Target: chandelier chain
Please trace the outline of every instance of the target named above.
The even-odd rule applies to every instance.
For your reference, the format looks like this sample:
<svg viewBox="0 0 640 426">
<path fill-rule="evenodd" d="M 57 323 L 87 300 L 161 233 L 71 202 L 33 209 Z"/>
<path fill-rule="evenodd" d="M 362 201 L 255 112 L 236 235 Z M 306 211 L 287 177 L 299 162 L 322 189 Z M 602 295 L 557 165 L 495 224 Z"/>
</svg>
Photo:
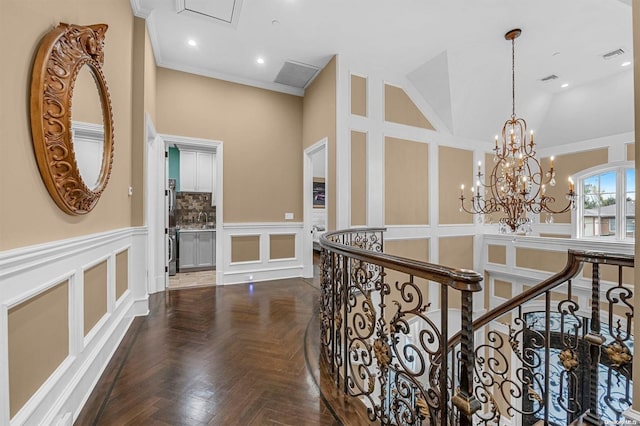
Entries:
<svg viewBox="0 0 640 426">
<path fill-rule="evenodd" d="M 515 111 L 515 39 L 511 39 L 512 47 L 512 118 L 516 118 Z"/>
</svg>

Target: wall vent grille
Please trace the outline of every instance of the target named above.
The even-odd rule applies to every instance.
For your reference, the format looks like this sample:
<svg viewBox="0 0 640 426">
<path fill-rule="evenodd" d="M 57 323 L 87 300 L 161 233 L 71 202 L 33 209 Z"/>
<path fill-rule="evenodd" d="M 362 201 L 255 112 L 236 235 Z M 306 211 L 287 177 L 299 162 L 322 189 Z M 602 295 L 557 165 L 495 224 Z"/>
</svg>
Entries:
<svg viewBox="0 0 640 426">
<path fill-rule="evenodd" d="M 306 64 L 291 61 L 287 61 L 283 65 L 274 82 L 298 88 L 305 88 L 315 76 L 319 70 L 319 68 Z"/>
<path fill-rule="evenodd" d="M 607 60 L 619 55 L 621 55 L 625 52 L 624 51 L 623 49 L 616 49 L 616 50 L 606 53 L 602 55 L 603 59 Z"/>
<path fill-rule="evenodd" d="M 540 79 L 540 81 L 545 82 L 547 82 L 553 80 L 558 79 L 558 76 L 554 74 L 550 74 L 552 75 L 549 75 Z"/>
</svg>

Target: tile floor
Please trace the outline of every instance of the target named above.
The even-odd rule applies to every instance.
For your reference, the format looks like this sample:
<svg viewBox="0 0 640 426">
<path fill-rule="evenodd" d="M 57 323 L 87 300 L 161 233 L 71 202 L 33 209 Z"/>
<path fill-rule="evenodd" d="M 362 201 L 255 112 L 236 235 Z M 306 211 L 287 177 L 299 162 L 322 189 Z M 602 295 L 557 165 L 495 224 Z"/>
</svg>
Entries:
<svg viewBox="0 0 640 426">
<path fill-rule="evenodd" d="M 216 270 L 207 270 L 209 271 L 187 272 L 178 273 L 174 276 L 170 276 L 168 288 L 169 290 L 207 286 L 212 286 L 216 285 Z"/>
</svg>

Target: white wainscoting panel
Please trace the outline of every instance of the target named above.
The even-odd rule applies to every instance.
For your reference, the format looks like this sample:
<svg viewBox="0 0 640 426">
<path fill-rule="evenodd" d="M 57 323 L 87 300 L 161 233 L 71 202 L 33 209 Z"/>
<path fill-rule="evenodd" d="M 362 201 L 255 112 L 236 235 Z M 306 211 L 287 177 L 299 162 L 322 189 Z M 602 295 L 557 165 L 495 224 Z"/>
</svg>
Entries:
<svg viewBox="0 0 640 426">
<path fill-rule="evenodd" d="M 71 424 L 79 413 L 135 316 L 146 315 L 148 311 L 148 296 L 146 288 L 147 242 L 147 230 L 142 226 L 111 231 L 0 252 L 0 425 L 40 425 Z M 65 280 L 69 280 L 69 355 L 16 414 L 10 420 L 9 401 L 8 318 L 9 309 L 40 294 L 52 286 Z M 107 279 L 108 311 L 86 338 L 84 337 L 82 284 L 84 269 L 106 260 L 108 266 Z M 116 291 L 115 256 L 128 249 L 128 287 L 116 302 L 115 298 Z"/>
<path fill-rule="evenodd" d="M 482 238 L 482 250 L 481 257 L 485 272 L 489 273 L 489 280 L 482 284 L 485 291 L 489 291 L 489 309 L 493 309 L 507 300 L 496 295 L 495 288 L 495 280 L 499 280 L 512 283 L 512 295 L 520 294 L 526 286 L 533 286 L 555 274 L 547 271 L 524 268 L 516 266 L 516 248 L 525 248 L 556 252 L 560 255 L 565 255 L 569 249 L 634 255 L 634 245 L 630 243 L 613 242 L 598 240 L 560 238 L 547 238 L 531 236 L 496 234 L 484 234 Z M 572 280 L 573 285 L 572 289 L 574 297 L 577 297 L 581 310 L 579 314 L 589 317 L 592 313 L 588 310 L 591 296 L 591 280 L 583 277 L 581 273 Z M 496 264 L 487 262 L 489 245 L 505 246 L 506 264 Z M 601 279 L 601 292 L 603 297 L 607 290 L 616 284 Z M 527 310 L 544 310 L 544 302 L 539 304 L 531 303 L 527 305 Z M 602 317 L 601 320 L 606 323 L 609 319 Z M 602 311 L 602 315 L 606 315 L 606 311 Z"/>
<path fill-rule="evenodd" d="M 266 223 L 227 223 L 223 224 L 224 232 L 224 247 L 223 284 L 233 284 L 299 277 L 303 276 L 302 236 L 303 222 L 268 222 Z M 231 262 L 232 238 L 239 236 L 259 236 L 260 257 L 257 261 L 243 262 Z M 287 259 L 280 259 L 270 260 L 270 235 L 295 235 L 295 257 Z"/>
</svg>

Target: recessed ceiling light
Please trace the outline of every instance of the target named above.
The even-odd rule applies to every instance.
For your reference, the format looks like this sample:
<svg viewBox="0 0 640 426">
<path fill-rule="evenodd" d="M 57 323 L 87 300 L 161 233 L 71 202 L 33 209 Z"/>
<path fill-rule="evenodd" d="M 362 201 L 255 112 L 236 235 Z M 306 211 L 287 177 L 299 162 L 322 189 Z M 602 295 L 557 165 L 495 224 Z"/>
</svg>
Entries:
<svg viewBox="0 0 640 426">
<path fill-rule="evenodd" d="M 565 83 L 561 85 L 561 88 L 565 88 L 569 86 L 569 84 L 567 83 Z"/>
<path fill-rule="evenodd" d="M 620 65 L 623 67 L 625 67 L 631 65 L 631 62 L 629 61 L 625 61 L 627 62 L 624 62 Z"/>
<path fill-rule="evenodd" d="M 257 63 L 260 64 L 264 64 L 265 62 L 265 61 L 262 57 L 258 57 L 256 60 Z"/>
<path fill-rule="evenodd" d="M 195 40 L 193 39 L 189 39 L 187 42 L 189 46 L 193 47 L 197 46 L 197 44 Z"/>
</svg>

